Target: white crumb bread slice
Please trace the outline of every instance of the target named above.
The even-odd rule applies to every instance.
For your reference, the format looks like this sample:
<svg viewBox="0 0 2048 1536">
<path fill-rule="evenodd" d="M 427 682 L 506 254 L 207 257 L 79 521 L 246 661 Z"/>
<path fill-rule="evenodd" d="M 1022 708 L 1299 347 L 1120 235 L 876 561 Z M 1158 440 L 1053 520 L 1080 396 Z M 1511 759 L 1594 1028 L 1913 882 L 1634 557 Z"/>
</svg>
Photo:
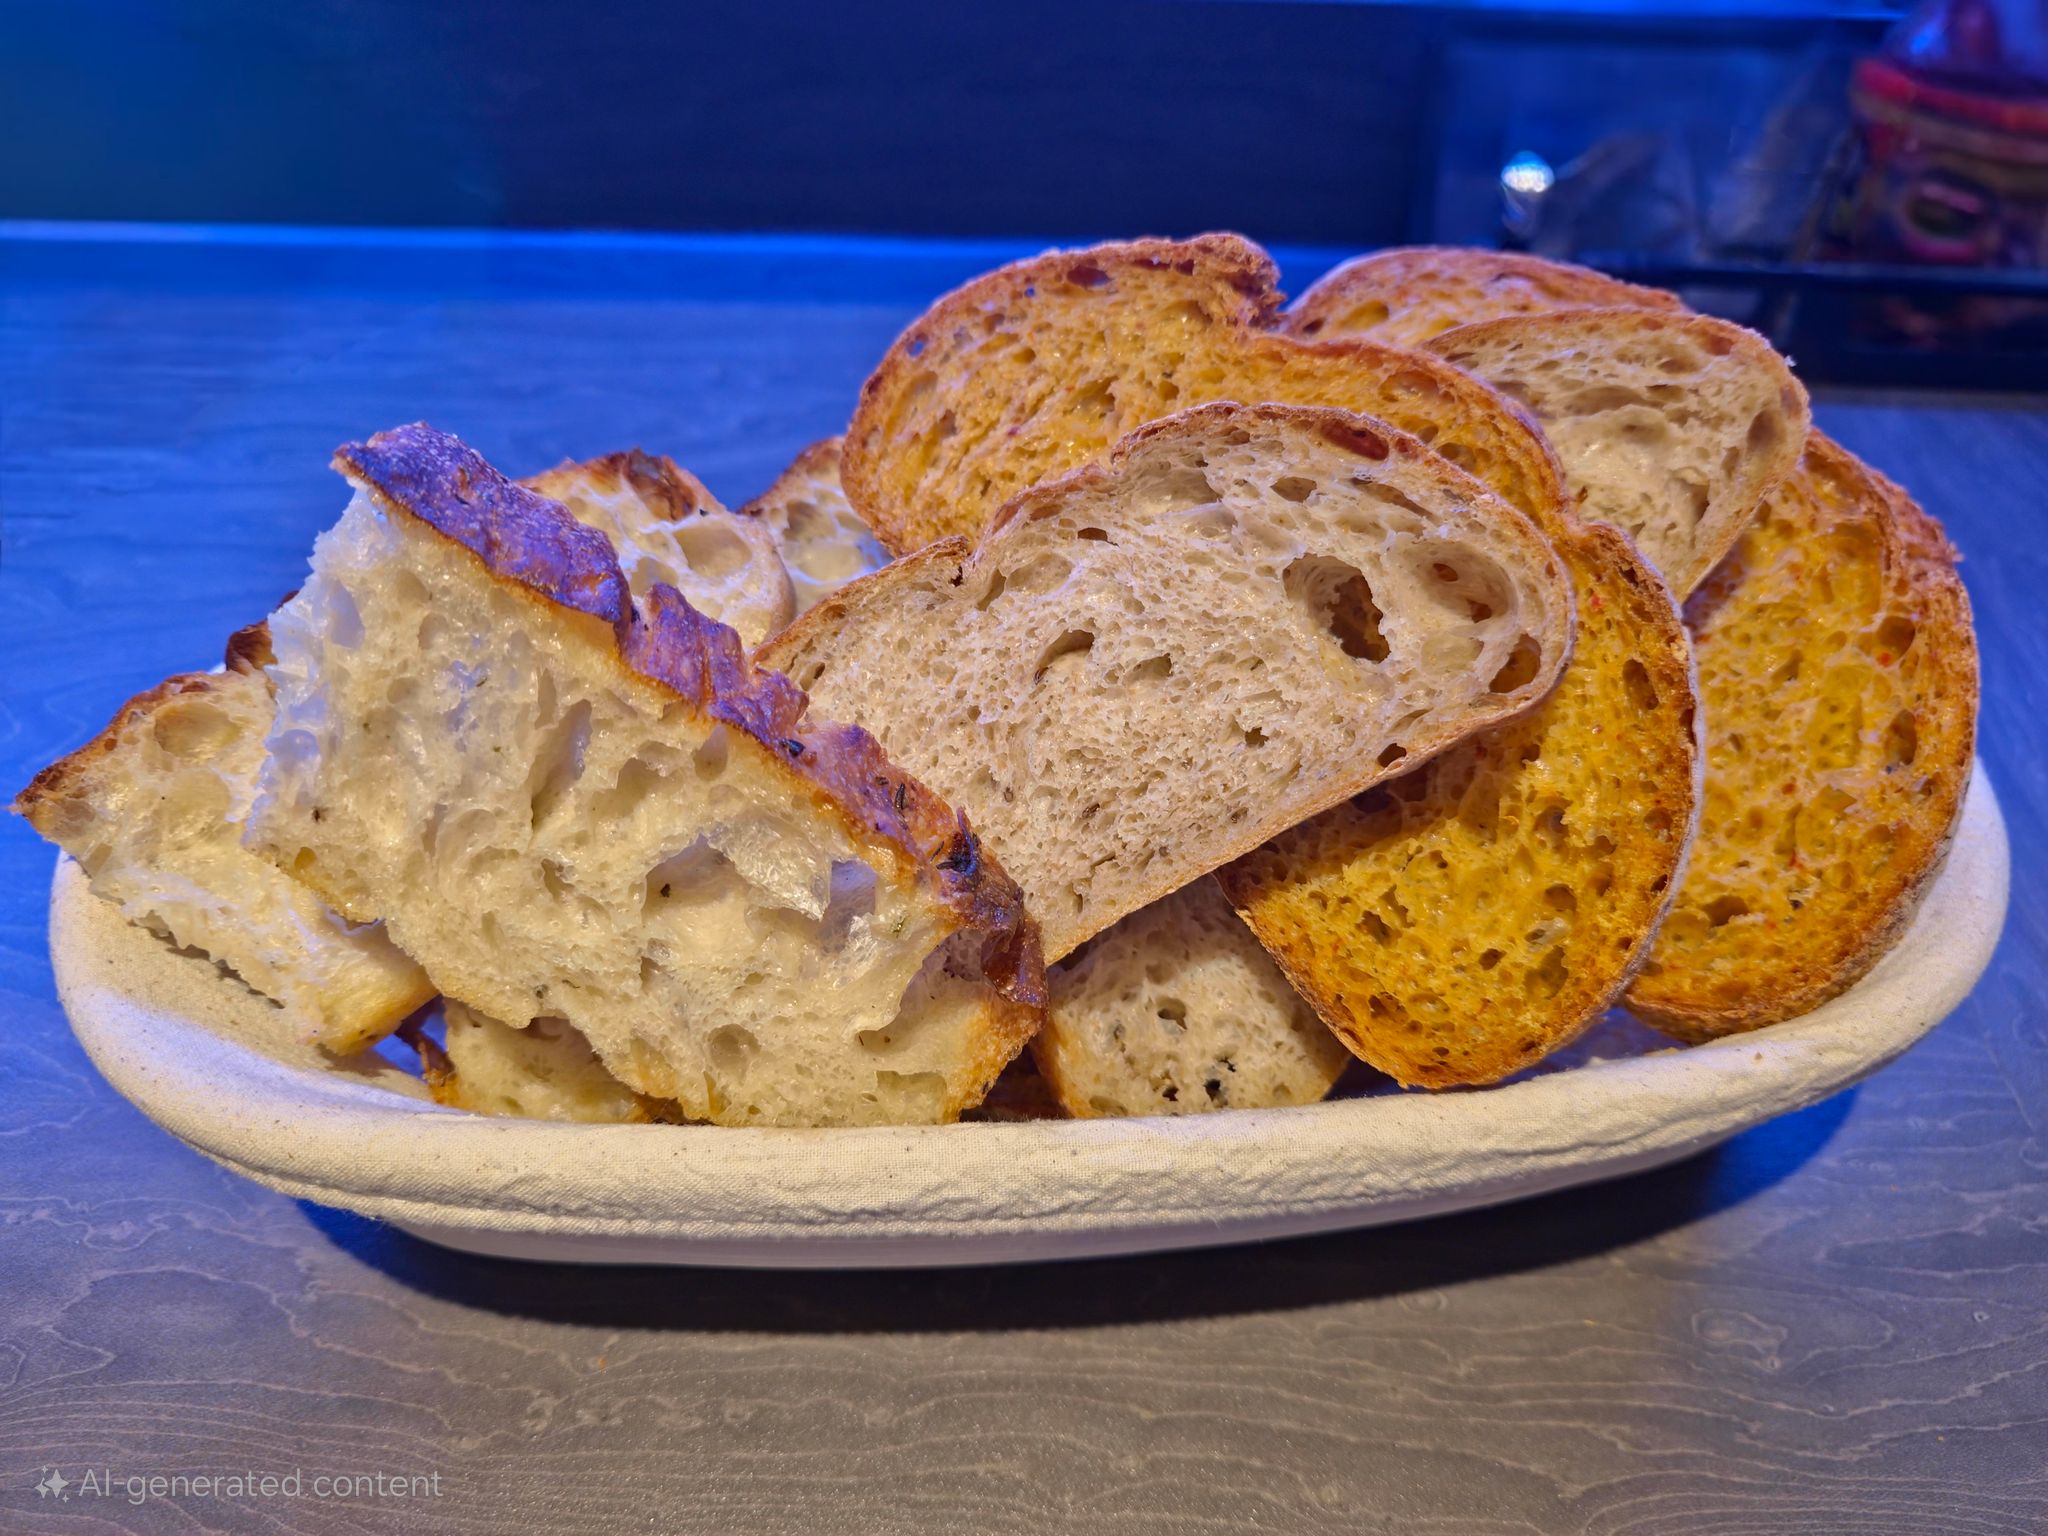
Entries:
<svg viewBox="0 0 2048 1536">
<path fill-rule="evenodd" d="M 679 591 L 698 611 L 733 628 L 749 648 L 790 621 L 796 610 L 792 582 L 774 538 L 757 520 L 728 512 L 698 479 L 665 457 L 633 449 L 580 463 L 567 463 L 520 483 L 564 505 L 573 516 L 611 539 L 634 596 L 643 597 L 659 582 Z"/>
<path fill-rule="evenodd" d="M 224 672 L 177 675 L 131 700 L 92 742 L 40 772 L 13 807 L 79 862 L 96 896 L 116 904 L 126 917 L 180 946 L 202 951 L 281 1007 L 282 1023 L 296 1038 L 345 1055 L 380 1040 L 434 994 L 426 976 L 375 923 L 350 923 L 328 908 L 311 890 L 242 846 L 243 823 L 249 812 L 272 715 L 271 692 L 261 669 L 268 656 L 268 635 L 260 624 L 235 635 Z"/>
<path fill-rule="evenodd" d="M 420 1040 L 424 1076 L 437 1103 L 486 1115 L 603 1124 L 645 1123 L 680 1119 L 674 1105 L 634 1092 L 609 1072 L 583 1035 L 560 1018 L 537 1018 L 517 1028 L 450 1001 L 443 1005 L 445 1046 L 438 1056 L 424 1036 Z"/>
<path fill-rule="evenodd" d="M 719 1124 L 801 1125 L 943 1122 L 975 1102 L 1040 1022 L 1044 967 L 1015 889 L 961 818 L 897 768 L 859 728 L 806 721 L 801 693 L 747 662 L 734 631 L 705 619 L 664 584 L 636 607 L 609 542 L 549 499 L 511 483 L 452 437 L 413 425 L 340 450 L 335 463 L 357 491 L 338 524 L 320 537 L 305 588 L 273 618 L 278 711 L 250 840 L 347 914 L 377 913 L 445 994 L 497 1020 L 560 1018 L 579 1031 L 626 1086 Z"/>
<path fill-rule="evenodd" d="M 1119 921 L 1049 972 L 1050 1004 L 1046 1025 L 1031 1046 L 1040 1070 L 1067 1114 L 1079 1117 L 1186 1114 L 1228 1108 L 1268 1108 L 1315 1102 L 1326 1095 L 1350 1062 L 1350 1054 L 1299 995 L 1235 912 L 1213 878 L 1205 877 Z"/>
<path fill-rule="evenodd" d="M 1695 588 L 1735 543 L 1764 497 L 1798 462 L 1811 421 L 1807 396 L 1786 363 L 1763 338 L 1742 327 L 1706 316 L 1635 309 L 1596 309 L 1510 316 L 1458 327 L 1430 339 L 1425 348 L 1486 381 L 1533 414 L 1557 455 L 1580 517 L 1622 528 L 1681 600 Z"/>
<path fill-rule="evenodd" d="M 852 510 L 841 481 L 842 439 L 834 437 L 808 446 L 761 495 L 739 508 L 739 515 L 764 525 L 776 539 L 794 589 L 796 613 L 802 613 L 848 581 L 888 563 L 891 556 L 865 522 Z"/>
<path fill-rule="evenodd" d="M 1574 625 L 1572 589 L 1555 553 L 1525 517 L 1414 440 L 1361 416 L 1326 408 L 1219 403 L 1160 419 L 1125 438 L 1104 461 L 1027 490 L 1005 505 L 977 548 L 948 538 L 841 589 L 761 649 L 760 664 L 786 671 L 829 714 L 861 721 L 897 761 L 966 810 L 1021 887 L 1055 961 L 1114 922 L 1317 812 L 1540 700 L 1567 659 Z"/>
</svg>

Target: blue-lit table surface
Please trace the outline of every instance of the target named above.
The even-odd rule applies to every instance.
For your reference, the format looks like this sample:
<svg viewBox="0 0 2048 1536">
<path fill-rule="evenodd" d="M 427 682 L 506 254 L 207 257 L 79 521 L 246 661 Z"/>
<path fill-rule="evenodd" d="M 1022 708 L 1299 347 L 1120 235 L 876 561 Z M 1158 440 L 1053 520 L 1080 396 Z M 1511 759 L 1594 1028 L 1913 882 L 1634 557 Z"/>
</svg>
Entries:
<svg viewBox="0 0 2048 1536">
<path fill-rule="evenodd" d="M 1972 1000 L 1927 1041 L 1862 1087 L 1668 1170 L 1492 1212 L 1267 1247 L 1010 1271 L 825 1275 L 539 1268 L 451 1255 L 353 1217 L 300 1205 L 225 1174 L 148 1124 L 99 1080 L 71 1038 L 52 991 L 43 924 L 51 851 L 11 817 L 0 836 L 0 1531 L 1376 1531 L 1458 1535 L 2048 1532 L 2048 915 L 2038 871 L 2048 848 L 2048 418 L 2041 401 L 1827 397 L 1820 422 L 1920 495 L 1962 547 L 1986 656 L 1982 746 L 2011 824 L 2015 886 L 2005 943 Z M 844 417 L 867 367 L 924 300 L 1015 250 L 810 241 L 80 233 L 17 227 L 0 235 L 0 785 L 9 791 L 167 671 L 198 666 L 298 581 L 310 541 L 344 500 L 325 461 L 339 442 L 420 417 L 455 431 L 515 473 L 634 444 L 671 453 L 735 503 Z M 121 1476 L 186 1472 L 439 1473 L 440 1497 L 38 1498 L 35 1482 L 96 1467 Z M 1281 252 L 1293 288 L 1328 258 Z"/>
</svg>

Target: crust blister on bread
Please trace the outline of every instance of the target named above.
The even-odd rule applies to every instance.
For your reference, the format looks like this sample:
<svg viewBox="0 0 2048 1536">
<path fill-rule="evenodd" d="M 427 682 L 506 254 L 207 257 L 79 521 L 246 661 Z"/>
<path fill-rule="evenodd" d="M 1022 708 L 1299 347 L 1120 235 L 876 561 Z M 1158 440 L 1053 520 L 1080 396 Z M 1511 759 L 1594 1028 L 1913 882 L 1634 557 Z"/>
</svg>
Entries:
<svg viewBox="0 0 2048 1536">
<path fill-rule="evenodd" d="M 1011 884 L 962 818 L 901 771 L 857 728 L 805 721 L 802 693 L 747 662 L 737 637 L 659 585 L 637 609 L 607 541 L 546 498 L 512 484 L 454 439 L 415 425 L 336 454 L 359 496 L 317 546 L 312 579 L 274 621 L 280 708 L 254 834 L 260 845 L 344 910 L 376 909 L 446 993 L 497 1019 L 561 1016 L 587 1036 L 615 1075 L 642 1094 L 678 1101 L 690 1117 L 762 1125 L 948 1119 L 975 1100 L 1036 1026 L 1044 1001 L 1036 937 Z"/>
<path fill-rule="evenodd" d="M 1336 407 L 1374 416 L 1431 445 L 1527 512 L 1555 500 L 1559 473 L 1540 437 L 1506 400 L 1479 381 L 1426 355 L 1358 339 L 1314 345 L 1268 330 L 1280 303 L 1276 269 L 1264 251 L 1238 235 L 1213 234 L 1182 241 L 1149 239 L 1046 254 L 980 277 L 938 301 L 899 337 L 864 387 L 846 439 L 842 477 L 853 508 L 898 555 L 950 534 L 976 537 L 1001 504 L 1027 487 L 1079 467 L 1146 422 L 1201 403 L 1230 400 Z"/>
<path fill-rule="evenodd" d="M 1779 486 L 1731 554 L 1686 605 L 1698 656 L 1708 735 L 1706 803 L 1692 864 L 1646 967 L 1627 995 L 1632 1010 L 1685 1040 L 1701 1040 L 1798 1016 L 1851 986 L 1897 941 L 1935 875 L 1954 831 L 1971 770 L 1978 691 L 1977 656 L 1969 603 L 1945 536 L 1905 493 L 1816 431 L 1799 470 Z"/>
<path fill-rule="evenodd" d="M 1676 312 L 1685 309 L 1678 297 L 1667 291 L 1627 283 L 1585 267 L 1520 253 L 1462 247 L 1405 247 L 1382 250 L 1347 261 L 1326 274 L 1291 303 L 1282 319 L 1287 330 L 1308 340 L 1362 335 L 1391 345 L 1419 346 L 1446 331 L 1468 323 L 1512 315 L 1603 308 L 1636 308 Z"/>
<path fill-rule="evenodd" d="M 969 809 L 1025 889 L 1054 960 L 1111 923 L 1309 815 L 1537 702 L 1570 652 L 1570 579 L 1528 520 L 1413 439 L 1354 414 L 1311 407 L 1215 404 L 1151 423 L 1120 442 L 1105 461 L 1026 491 L 1001 510 L 980 545 L 943 541 L 842 589 L 762 649 L 761 663 L 784 668 L 828 710 L 864 720 L 894 754 Z"/>
</svg>

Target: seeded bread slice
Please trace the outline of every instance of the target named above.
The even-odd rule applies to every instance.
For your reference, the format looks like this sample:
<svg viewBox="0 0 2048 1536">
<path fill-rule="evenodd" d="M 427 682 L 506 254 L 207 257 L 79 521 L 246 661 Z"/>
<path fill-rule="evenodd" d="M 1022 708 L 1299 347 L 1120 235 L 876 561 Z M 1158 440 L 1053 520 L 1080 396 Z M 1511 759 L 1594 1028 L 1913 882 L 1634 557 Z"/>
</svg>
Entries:
<svg viewBox="0 0 2048 1536">
<path fill-rule="evenodd" d="M 848 581 L 888 563 L 889 553 L 853 510 L 844 493 L 840 475 L 842 439 L 834 437 L 811 445 L 758 497 L 739 508 L 739 515 L 765 525 L 777 541 L 794 590 L 796 613 L 804 612 Z"/>
<path fill-rule="evenodd" d="M 1464 247 L 1410 247 L 1389 249 L 1354 258 L 1320 278 L 1288 307 L 1282 322 L 1290 333 L 1309 340 L 1361 335 L 1389 345 L 1416 347 L 1457 326 L 1505 316 L 1598 308 L 1631 308 L 1681 312 L 1684 304 L 1671 292 L 1627 283 L 1585 267 L 1524 254 Z"/>
<path fill-rule="evenodd" d="M 977 537 L 1007 498 L 1096 458 L 1141 424 L 1196 404 L 1225 400 L 1329 405 L 1377 417 L 1433 447 L 1527 513 L 1553 501 L 1561 481 L 1540 435 L 1496 393 L 1468 374 L 1422 355 L 1358 339 L 1314 345 L 1268 331 L 1280 305 L 1276 268 L 1262 249 L 1237 235 L 1215 234 L 1184 241 L 1142 240 L 1045 255 L 986 274 L 940 300 L 898 338 L 865 386 L 846 438 L 842 473 L 849 502 L 887 547 L 901 555 L 947 534 Z"/>
<path fill-rule="evenodd" d="M 793 586 L 772 533 L 757 520 L 728 512 L 696 478 L 667 458 L 632 450 L 581 463 L 568 463 L 522 482 L 526 487 L 563 504 L 576 519 L 604 533 L 613 544 L 634 594 L 643 595 L 660 582 L 680 592 L 697 611 L 732 627 L 749 648 L 788 622 L 796 612 Z"/>
<path fill-rule="evenodd" d="M 1184 1114 L 1229 1108 L 1267 1108 L 1314 1102 L 1326 1096 L 1352 1058 L 1259 945 L 1211 877 L 1205 877 L 1123 919 L 1049 972 L 1052 1007 L 1032 1050 L 1042 1074 L 1067 1114 L 1077 1117 Z"/>
<path fill-rule="evenodd" d="M 1680 598 L 1691 592 L 1730 548 L 1765 494 L 1796 465 L 1810 422 L 1806 393 L 1767 341 L 1742 327 L 1706 317 L 1633 309 L 1527 315 L 1487 321 L 1445 332 L 1428 343 L 1429 350 L 1480 376 L 1535 416 L 1565 469 L 1566 484 L 1582 517 L 1623 528 Z"/>
<path fill-rule="evenodd" d="M 130 700 L 93 741 L 41 771 L 14 802 L 14 810 L 80 862 L 96 895 L 117 905 L 126 917 L 182 947 L 203 951 L 281 1007 L 283 1025 L 298 1038 L 344 1055 L 380 1040 L 433 995 L 431 983 L 374 922 L 350 923 L 326 907 L 314 893 L 241 845 L 272 718 L 271 694 L 262 670 L 270 655 L 267 628 L 259 624 L 233 637 L 223 672 L 177 675 Z"/>
<path fill-rule="evenodd" d="M 1406 1085 L 1437 1088 L 1497 1081 L 1570 1042 L 1608 1007 L 1640 963 L 1677 886 L 1697 817 L 1702 756 L 1689 644 L 1671 594 L 1617 530 L 1554 515 L 1547 531 L 1577 584 L 1579 627 L 1573 655 L 1555 691 L 1532 711 L 1457 746 L 1431 763 L 1284 834 L 1219 873 L 1219 881 L 1267 949 L 1352 1052 Z"/>
<path fill-rule="evenodd" d="M 1634 1012 L 1685 1040 L 1701 1040 L 1801 1015 L 1854 984 L 1899 939 L 1939 867 L 1954 831 L 1971 769 L 1979 691 L 1978 658 L 1969 602 L 1943 531 L 1901 489 L 1816 432 L 1797 472 L 1776 489 L 1733 552 L 1686 606 L 1697 652 L 1708 731 L 1707 800 L 1694 855 L 1670 916 L 1627 1000 Z"/>
<path fill-rule="evenodd" d="M 843 588 L 761 649 L 760 663 L 789 673 L 826 711 L 861 720 L 897 759 L 967 809 L 1022 886 L 1055 961 L 1110 924 L 1312 814 L 1541 699 L 1568 655 L 1573 621 L 1569 582 L 1556 556 L 1526 519 L 1413 439 L 1359 416 L 1319 408 L 1222 404 L 1198 408 L 1139 429 L 1100 464 L 1030 490 L 1008 503 L 978 547 L 946 540 Z"/>
<path fill-rule="evenodd" d="M 609 542 L 551 500 L 512 484 L 456 440 L 416 425 L 340 450 L 335 462 L 357 491 L 340 522 L 319 539 L 307 586 L 274 617 L 278 713 L 249 838 L 345 914 L 377 913 L 446 994 L 495 1019 L 561 1018 L 579 1031 L 628 1087 L 717 1123 L 799 1125 L 943 1121 L 975 1102 L 1036 1027 L 1043 1010 L 1043 964 L 1015 888 L 958 815 L 891 764 L 860 729 L 805 721 L 802 694 L 746 662 L 738 638 L 660 584 L 636 607 Z"/>
</svg>

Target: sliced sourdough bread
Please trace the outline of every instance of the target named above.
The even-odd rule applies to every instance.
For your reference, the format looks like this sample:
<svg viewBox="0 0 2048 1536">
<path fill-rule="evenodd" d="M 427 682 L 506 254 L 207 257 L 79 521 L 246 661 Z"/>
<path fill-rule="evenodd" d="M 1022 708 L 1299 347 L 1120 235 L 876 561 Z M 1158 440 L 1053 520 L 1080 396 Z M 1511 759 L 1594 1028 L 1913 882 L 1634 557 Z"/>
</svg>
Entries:
<svg viewBox="0 0 2048 1536">
<path fill-rule="evenodd" d="M 848 581 L 886 564 L 890 554 L 853 510 L 844 493 L 840 475 L 842 440 L 835 437 L 812 444 L 760 495 L 740 508 L 738 515 L 758 521 L 774 534 L 794 590 L 796 612 L 801 613 Z"/>
<path fill-rule="evenodd" d="M 233 637 L 223 672 L 177 675 L 130 700 L 93 741 L 41 771 L 13 805 L 36 829 L 79 861 L 96 895 L 117 905 L 126 917 L 182 947 L 202 951 L 282 1008 L 281 1022 L 295 1037 L 345 1055 L 376 1042 L 434 994 L 425 975 L 374 922 L 351 923 L 327 908 L 313 892 L 241 845 L 272 720 L 271 692 L 262 670 L 269 657 L 268 631 L 260 624 Z"/>
<path fill-rule="evenodd" d="M 1680 312 L 1684 304 L 1669 291 L 1630 284 L 1584 267 L 1524 254 L 1465 247 L 1407 247 L 1379 251 L 1344 262 L 1309 287 L 1287 308 L 1282 323 L 1290 333 L 1311 340 L 1357 335 L 1395 346 L 1417 346 L 1454 327 L 1505 316 L 1598 308 L 1631 308 Z"/>
<path fill-rule="evenodd" d="M 1046 1024 L 1031 1048 L 1043 1076 L 1065 1112 L 1074 1117 L 1186 1114 L 1228 1108 L 1270 1108 L 1313 1102 L 1326 1095 L 1352 1059 L 1259 945 L 1211 877 L 1204 877 L 1122 919 L 1049 972 L 1051 1001 Z"/>
<path fill-rule="evenodd" d="M 613 544 L 634 595 L 643 596 L 658 582 L 676 589 L 699 612 L 733 628 L 749 648 L 790 620 L 796 611 L 793 585 L 772 532 L 757 520 L 728 512 L 697 479 L 667 458 L 632 450 L 581 463 L 568 463 L 522 482 L 526 487 L 563 504 L 576 519 L 603 532 Z"/>
<path fill-rule="evenodd" d="M 1044 255 L 985 275 L 942 299 L 900 336 L 866 384 L 846 438 L 841 476 L 854 511 L 899 555 L 945 535 L 978 536 L 1003 502 L 1027 487 L 1086 464 L 1141 424 L 1196 404 L 1226 400 L 1323 405 L 1372 415 L 1425 442 L 1526 512 L 1555 500 L 1558 468 L 1532 427 L 1484 383 L 1426 356 L 1359 339 L 1316 345 L 1267 331 L 1281 301 L 1274 264 L 1262 249 L 1236 235 L 1207 235 L 1186 241 L 1143 240 Z"/>
<path fill-rule="evenodd" d="M 1686 606 L 1697 653 L 1708 735 L 1706 798 L 1700 833 L 1675 905 L 1627 1000 L 1633 1011 L 1683 1039 L 1702 1040 L 1804 1014 L 1860 979 L 1903 932 L 1946 853 L 1970 776 L 1979 686 L 1972 612 L 1943 531 L 1903 491 L 1815 432 L 1798 471 L 1774 491 L 1733 552 Z"/>
<path fill-rule="evenodd" d="M 660 584 L 636 607 L 609 541 L 545 497 L 512 484 L 455 439 L 416 425 L 340 450 L 335 463 L 357 490 L 340 522 L 319 539 L 307 586 L 273 618 L 278 709 L 250 839 L 346 914 L 377 914 L 446 994 L 497 1020 L 559 1017 L 587 1037 L 610 1071 L 638 1093 L 676 1101 L 686 1116 L 731 1124 L 825 1125 L 949 1120 L 976 1101 L 1040 1022 L 1044 969 L 1015 888 L 958 815 L 890 763 L 862 730 L 805 720 L 802 694 L 745 660 L 738 638 Z"/>
<path fill-rule="evenodd" d="M 1671 594 L 1617 529 L 1576 523 L 1556 515 L 1547 531 L 1577 584 L 1579 627 L 1573 655 L 1556 689 L 1532 711 L 1455 747 L 1429 764 L 1287 832 L 1220 872 L 1219 881 L 1266 948 L 1351 1051 L 1405 1085 L 1436 1088 L 1496 1081 L 1571 1041 L 1612 1002 L 1643 958 L 1680 878 L 1699 803 L 1701 752 L 1689 645 Z"/>
<path fill-rule="evenodd" d="M 560 1018 L 535 1018 L 523 1027 L 513 1027 L 450 1000 L 443 1005 L 445 1046 L 438 1047 L 422 1033 L 412 1039 L 422 1058 L 422 1074 L 436 1103 L 485 1115 L 578 1122 L 614 1124 L 680 1121 L 682 1117 L 676 1105 L 632 1091 L 610 1072 L 582 1034 Z"/>
<path fill-rule="evenodd" d="M 1099 464 L 1029 490 L 1006 506 L 978 547 L 946 540 L 843 588 L 761 649 L 760 663 L 788 673 L 826 712 L 863 721 L 896 759 L 966 808 L 1022 887 L 1055 961 L 1117 920 L 1309 816 L 1540 700 L 1568 655 L 1573 622 L 1569 578 L 1530 522 L 1414 439 L 1350 413 L 1305 407 L 1218 404 L 1142 427 Z"/>
<path fill-rule="evenodd" d="M 1733 544 L 1764 495 L 1797 463 L 1810 422 L 1807 396 L 1783 360 L 1762 338 L 1739 326 L 1706 317 L 1631 309 L 1526 315 L 1487 321 L 1445 332 L 1427 343 L 1430 350 L 1475 374 L 1526 408 L 1540 424 L 1564 469 L 1567 486 L 1582 517 L 1623 528 L 1681 599 L 1693 590 Z"/>
</svg>

